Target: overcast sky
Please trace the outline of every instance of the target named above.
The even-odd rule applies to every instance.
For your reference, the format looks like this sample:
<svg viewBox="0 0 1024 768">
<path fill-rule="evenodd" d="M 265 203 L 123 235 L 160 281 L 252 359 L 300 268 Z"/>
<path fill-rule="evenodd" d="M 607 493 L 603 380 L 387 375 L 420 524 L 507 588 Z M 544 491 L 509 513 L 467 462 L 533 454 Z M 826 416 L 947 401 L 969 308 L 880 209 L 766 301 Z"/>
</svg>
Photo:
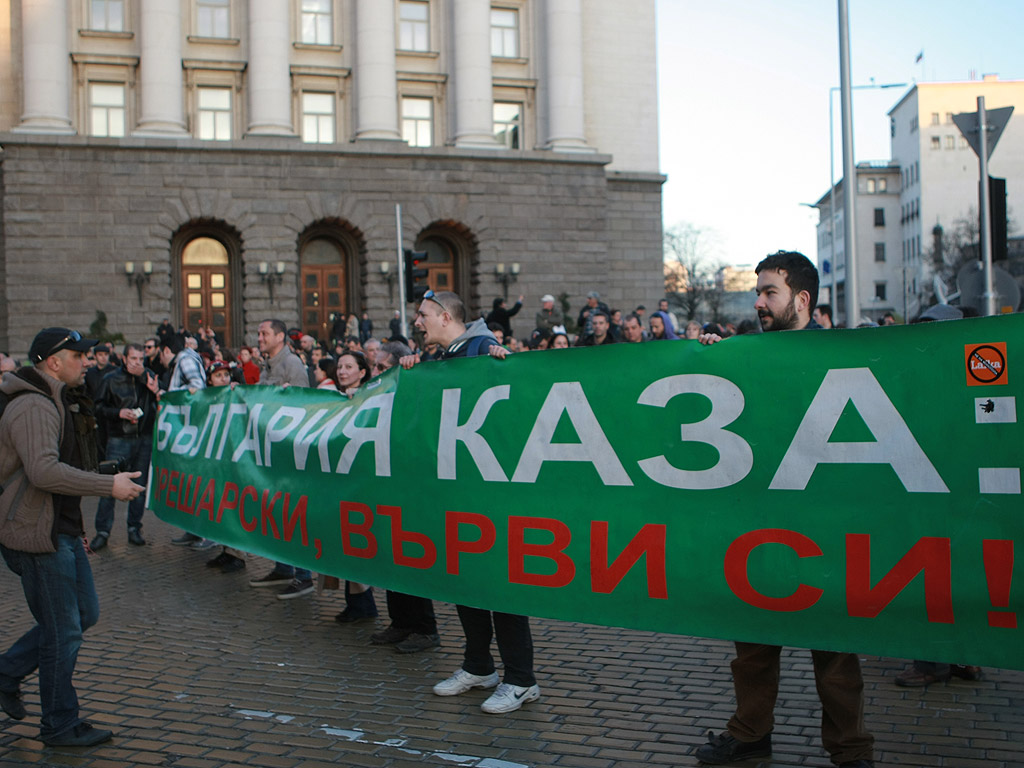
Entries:
<svg viewBox="0 0 1024 768">
<path fill-rule="evenodd" d="M 814 260 L 817 212 L 799 204 L 816 202 L 829 189 L 829 89 L 839 84 L 837 1 L 833 0 L 657 0 L 658 20 L 661 170 L 669 177 L 663 189 L 665 228 L 685 222 L 716 232 L 720 261 L 751 265 L 778 249 L 798 249 Z M 915 82 L 962 80 L 994 72 L 1002 79 L 1024 79 L 1024 0 L 849 0 L 852 84 L 907 83 L 904 87 L 854 92 L 855 161 L 889 159 L 888 111 Z M 836 181 L 842 176 L 839 93 L 834 94 Z"/>
</svg>

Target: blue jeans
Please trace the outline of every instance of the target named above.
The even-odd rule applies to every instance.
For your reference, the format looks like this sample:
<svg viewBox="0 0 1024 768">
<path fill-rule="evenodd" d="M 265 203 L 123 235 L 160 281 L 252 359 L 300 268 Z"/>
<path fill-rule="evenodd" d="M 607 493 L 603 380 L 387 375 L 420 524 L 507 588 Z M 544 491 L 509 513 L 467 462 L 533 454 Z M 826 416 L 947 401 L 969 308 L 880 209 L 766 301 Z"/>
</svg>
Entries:
<svg viewBox="0 0 1024 768">
<path fill-rule="evenodd" d="M 296 580 L 301 581 L 312 581 L 312 575 L 310 570 L 293 566 L 289 564 L 281 562 L 275 562 L 274 571 L 291 577 Z"/>
<path fill-rule="evenodd" d="M 57 552 L 36 554 L 11 550 L 0 545 L 0 551 L 9 568 L 20 577 L 28 606 L 37 623 L 0 657 L 0 689 L 10 692 L 17 690 L 22 680 L 37 669 L 42 712 L 41 735 L 45 737 L 65 732 L 80 723 L 78 701 L 72 679 L 84 630 L 94 625 L 99 618 L 99 603 L 86 553 L 81 538 L 59 534 Z"/>
<path fill-rule="evenodd" d="M 126 471 L 139 471 L 143 474 L 139 480 L 144 484 L 150 466 L 152 447 L 152 436 L 128 437 L 109 437 L 106 447 L 106 460 L 122 460 Z M 110 533 L 113 524 L 115 503 L 115 499 L 111 497 L 100 498 L 97 509 L 95 525 L 97 532 Z M 146 495 L 141 494 L 128 504 L 127 528 L 139 530 L 142 524 Z"/>
</svg>

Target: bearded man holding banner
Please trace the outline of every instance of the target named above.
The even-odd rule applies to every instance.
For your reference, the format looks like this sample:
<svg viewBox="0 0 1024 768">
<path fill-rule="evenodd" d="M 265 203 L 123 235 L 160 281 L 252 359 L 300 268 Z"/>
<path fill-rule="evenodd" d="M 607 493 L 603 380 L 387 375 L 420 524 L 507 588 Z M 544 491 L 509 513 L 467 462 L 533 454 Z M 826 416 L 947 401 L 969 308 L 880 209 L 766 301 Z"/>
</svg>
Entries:
<svg viewBox="0 0 1024 768">
<path fill-rule="evenodd" d="M 540 693 L 533 670 L 533 646 L 528 617 L 458 605 L 457 610 L 466 640 L 463 665 L 450 677 L 434 686 L 433 692 L 441 697 L 463 694 L 473 688 L 498 688 L 481 706 L 482 712 L 494 714 L 511 712 L 519 709 L 524 703 L 539 699 Z M 475 320 L 467 326 L 465 305 L 456 293 L 428 291 L 417 311 L 415 327 L 423 333 L 425 344 L 439 344 L 440 360 L 488 354 L 498 359 L 504 359 L 509 351 L 499 344 L 482 319 Z M 500 683 L 490 648 L 492 638 L 496 639 L 504 670 L 504 682 Z M 400 358 L 400 365 L 407 370 L 417 363 L 415 354 Z"/>
<path fill-rule="evenodd" d="M 709 733 L 709 742 L 695 750 L 695 755 L 702 763 L 717 765 L 772 755 L 773 711 L 778 694 L 781 646 L 736 642 L 736 657 L 731 664 L 736 698 L 736 710 L 725 731 L 716 736 Z M 811 650 L 817 691 L 822 704 L 822 741 L 833 762 L 841 768 L 873 768 L 873 738 L 865 729 L 863 682 L 857 654 Z M 758 263 L 755 306 L 763 331 L 768 332 L 822 328 L 810 317 L 818 296 L 818 274 L 812 263 L 800 253 L 779 251 Z M 705 345 L 723 341 L 719 334 L 707 333 L 698 338 Z"/>
</svg>

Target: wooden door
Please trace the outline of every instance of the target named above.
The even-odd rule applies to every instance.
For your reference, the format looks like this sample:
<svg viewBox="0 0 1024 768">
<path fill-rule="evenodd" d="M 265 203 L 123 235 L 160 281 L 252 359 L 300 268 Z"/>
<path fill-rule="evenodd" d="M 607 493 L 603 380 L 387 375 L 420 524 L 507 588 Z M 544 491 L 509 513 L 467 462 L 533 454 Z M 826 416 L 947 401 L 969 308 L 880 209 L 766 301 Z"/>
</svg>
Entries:
<svg viewBox="0 0 1024 768">
<path fill-rule="evenodd" d="M 184 326 L 194 334 L 201 325 L 215 330 L 222 344 L 229 345 L 231 341 L 231 304 L 230 275 L 227 250 L 220 242 L 211 238 L 199 237 L 186 244 L 182 254 L 182 300 Z"/>
<path fill-rule="evenodd" d="M 303 332 L 320 341 L 328 341 L 332 338 L 333 316 L 347 317 L 348 308 L 346 298 L 344 270 L 340 264 L 331 265 L 305 264 L 301 271 Z"/>
</svg>

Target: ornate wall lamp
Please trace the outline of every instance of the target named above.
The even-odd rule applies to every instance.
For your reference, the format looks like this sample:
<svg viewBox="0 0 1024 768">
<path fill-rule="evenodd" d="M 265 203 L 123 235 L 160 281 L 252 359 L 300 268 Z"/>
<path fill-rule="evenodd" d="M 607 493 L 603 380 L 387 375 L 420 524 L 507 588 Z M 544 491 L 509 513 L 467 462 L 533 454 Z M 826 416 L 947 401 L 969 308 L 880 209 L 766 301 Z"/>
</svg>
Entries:
<svg viewBox="0 0 1024 768">
<path fill-rule="evenodd" d="M 150 282 L 153 266 L 151 261 L 146 261 L 142 262 L 140 271 L 136 271 L 136 264 L 132 261 L 126 261 L 124 265 L 125 271 L 129 286 L 134 284 L 137 289 L 139 306 L 143 306 L 143 286 Z"/>
<path fill-rule="evenodd" d="M 388 283 L 390 300 L 393 302 L 394 298 L 394 286 L 397 279 L 397 274 L 390 269 L 390 262 L 386 261 L 380 263 L 380 272 L 382 276 Z"/>
<path fill-rule="evenodd" d="M 277 261 L 272 272 L 268 262 L 259 262 L 258 269 L 260 280 L 267 285 L 271 303 L 274 303 L 274 286 L 282 284 L 286 266 L 284 262 Z"/>
<path fill-rule="evenodd" d="M 497 263 L 495 270 L 496 278 L 503 285 L 504 299 L 508 301 L 508 288 L 510 284 L 517 281 L 520 270 L 520 263 L 512 263 L 506 271 L 505 263 Z"/>
</svg>

